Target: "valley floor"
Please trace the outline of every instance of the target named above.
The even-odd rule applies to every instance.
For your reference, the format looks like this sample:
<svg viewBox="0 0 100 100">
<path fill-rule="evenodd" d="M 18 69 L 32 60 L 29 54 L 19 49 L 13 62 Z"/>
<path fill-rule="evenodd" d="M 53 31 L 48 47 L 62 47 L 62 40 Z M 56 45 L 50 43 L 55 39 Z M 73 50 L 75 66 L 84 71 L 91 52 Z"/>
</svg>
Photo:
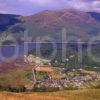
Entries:
<svg viewBox="0 0 100 100">
<path fill-rule="evenodd" d="M 0 100 L 100 100 L 100 89 L 91 89 L 87 90 L 77 90 L 69 91 L 71 90 L 67 91 L 53 92 L 48 92 L 34 93 L 12 93 L 4 92 L 0 92 Z"/>
</svg>

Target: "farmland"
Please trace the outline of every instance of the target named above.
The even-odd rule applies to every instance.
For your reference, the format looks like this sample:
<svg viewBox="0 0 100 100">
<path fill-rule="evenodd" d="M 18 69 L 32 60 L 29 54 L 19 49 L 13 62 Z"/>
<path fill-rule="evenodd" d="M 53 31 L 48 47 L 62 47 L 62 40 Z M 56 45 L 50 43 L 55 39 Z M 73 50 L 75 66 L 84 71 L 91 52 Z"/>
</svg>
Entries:
<svg viewBox="0 0 100 100">
<path fill-rule="evenodd" d="M 0 95 L 0 100 L 100 100 L 100 94 L 99 96 L 100 92 L 100 89 L 95 90 L 97 89 L 92 89 L 90 90 L 75 90 L 71 91 L 73 90 L 69 91 L 71 90 L 67 91 L 53 92 L 45 92 L 47 93 L 41 92 L 42 93 L 38 92 L 40 93 L 35 92 L 31 93 L 15 93 L 1 92 Z"/>
</svg>

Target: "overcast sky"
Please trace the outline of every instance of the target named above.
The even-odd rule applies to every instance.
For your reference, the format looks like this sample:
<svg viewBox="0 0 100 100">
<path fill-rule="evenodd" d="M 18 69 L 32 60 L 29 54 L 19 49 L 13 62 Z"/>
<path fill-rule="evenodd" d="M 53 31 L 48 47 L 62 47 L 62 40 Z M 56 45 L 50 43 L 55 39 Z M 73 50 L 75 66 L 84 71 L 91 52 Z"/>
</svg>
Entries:
<svg viewBox="0 0 100 100">
<path fill-rule="evenodd" d="M 12 14 L 27 15 L 31 15 L 37 12 L 44 10 L 49 10 L 58 9 L 73 8 L 78 9 L 86 11 L 93 11 L 100 12 L 100 0 L 0 0 L 0 13 L 7 13 Z"/>
</svg>

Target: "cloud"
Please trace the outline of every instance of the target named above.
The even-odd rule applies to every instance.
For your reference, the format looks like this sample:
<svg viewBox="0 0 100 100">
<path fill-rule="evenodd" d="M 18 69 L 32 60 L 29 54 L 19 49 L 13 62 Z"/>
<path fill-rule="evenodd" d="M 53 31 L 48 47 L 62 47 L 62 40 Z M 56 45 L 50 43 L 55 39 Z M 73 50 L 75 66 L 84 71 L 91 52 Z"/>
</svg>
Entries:
<svg viewBox="0 0 100 100">
<path fill-rule="evenodd" d="M 100 0 L 70 0 L 70 3 L 73 5 L 71 7 L 81 10 L 88 11 L 93 11 L 100 12 Z"/>
<path fill-rule="evenodd" d="M 100 1 L 98 0 L 97 1 L 93 1 L 92 4 L 92 9 L 94 9 L 96 11 L 100 12 Z"/>
<path fill-rule="evenodd" d="M 26 15 L 30 15 L 37 12 L 44 10 L 54 9 L 73 8 L 86 11 L 95 11 L 100 12 L 100 0 L 0 0 L 0 13 L 10 13 L 15 14 Z"/>
<path fill-rule="evenodd" d="M 42 5 L 53 3 L 53 1 L 51 0 L 29 0 L 31 2 L 35 4 Z M 27 0 L 23 0 L 26 1 L 27 1 Z M 55 1 L 54 0 L 54 2 L 55 2 Z"/>
</svg>

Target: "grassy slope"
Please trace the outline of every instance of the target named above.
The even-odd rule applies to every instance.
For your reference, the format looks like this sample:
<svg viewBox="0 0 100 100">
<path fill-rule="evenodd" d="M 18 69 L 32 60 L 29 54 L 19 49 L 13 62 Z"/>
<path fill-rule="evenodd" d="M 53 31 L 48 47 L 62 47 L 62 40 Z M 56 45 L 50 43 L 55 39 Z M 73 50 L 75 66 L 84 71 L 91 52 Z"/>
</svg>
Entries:
<svg viewBox="0 0 100 100">
<path fill-rule="evenodd" d="M 0 80 L 0 85 L 5 86 L 10 86 L 8 85 L 13 86 L 26 85 L 30 83 L 31 80 L 32 82 L 32 68 L 28 67 L 30 68 L 24 68 L 26 67 L 22 68 L 18 68 L 14 70 L 9 72 L 9 71 L 5 73 L 0 73 L 0 78 L 1 82 Z"/>
<path fill-rule="evenodd" d="M 8 93 L 6 92 L 0 93 L 0 100 L 100 100 L 100 94 L 99 96 L 100 92 L 100 89 L 96 90 L 95 89 L 91 90 L 82 90 L 68 91 L 55 92 L 47 93 L 49 92 L 45 93 L 18 93 L 20 94 L 14 93 Z"/>
</svg>

